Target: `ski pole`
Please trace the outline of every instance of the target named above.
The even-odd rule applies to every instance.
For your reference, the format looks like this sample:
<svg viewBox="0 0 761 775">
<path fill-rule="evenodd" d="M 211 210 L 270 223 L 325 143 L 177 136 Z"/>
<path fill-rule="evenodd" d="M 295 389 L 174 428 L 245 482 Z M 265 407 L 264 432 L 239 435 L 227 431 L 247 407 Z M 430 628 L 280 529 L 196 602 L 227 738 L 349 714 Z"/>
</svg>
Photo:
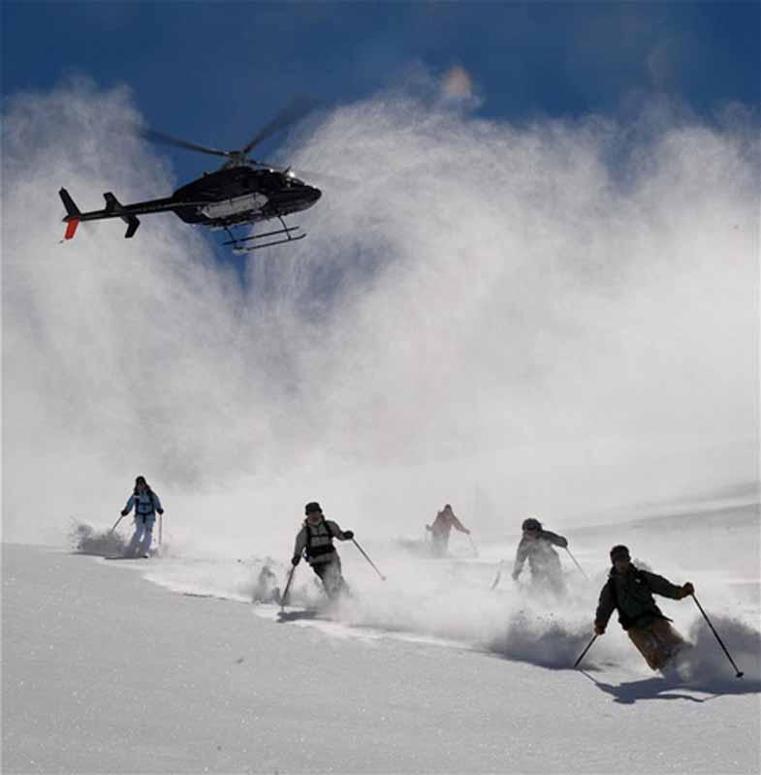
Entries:
<svg viewBox="0 0 761 775">
<path fill-rule="evenodd" d="M 373 568 L 377 572 L 381 579 L 385 581 L 386 577 L 381 573 L 367 554 L 353 537 L 352 540 L 355 545 L 361 553 Z"/>
<path fill-rule="evenodd" d="M 578 666 L 583 658 L 589 650 L 599 635 L 595 634 L 590 641 L 586 647 L 577 659 L 573 666 L 574 670 Z"/>
<path fill-rule="evenodd" d="M 474 552 L 474 556 L 477 557 L 479 556 L 478 550 L 470 534 L 468 534 L 468 537 L 471 545 Z"/>
<path fill-rule="evenodd" d="M 501 576 L 501 570 L 503 562 L 501 560 L 498 566 L 497 574 L 490 588 L 492 592 L 497 586 L 500 580 Z"/>
<path fill-rule="evenodd" d="M 163 515 L 159 513 L 159 530 L 158 541 L 159 547 L 160 547 L 162 543 L 163 533 Z"/>
<path fill-rule="evenodd" d="M 740 671 L 720 637 L 711 622 L 708 616 L 694 594 L 693 592 L 691 595 L 696 604 L 717 640 L 736 672 L 736 677 L 740 678 L 745 674 L 741 671 Z"/>
<path fill-rule="evenodd" d="M 292 581 L 296 567 L 295 565 L 292 565 L 288 577 L 285 589 L 281 598 L 281 612 L 283 612 L 287 603 L 287 599 Z"/>
<path fill-rule="evenodd" d="M 124 515 L 121 515 L 109 532 L 109 535 L 114 532 L 116 528 L 124 517 Z"/>
<path fill-rule="evenodd" d="M 576 559 L 566 546 L 566 550 L 576 566 L 585 578 L 589 582 L 589 578 L 585 572 Z"/>
</svg>

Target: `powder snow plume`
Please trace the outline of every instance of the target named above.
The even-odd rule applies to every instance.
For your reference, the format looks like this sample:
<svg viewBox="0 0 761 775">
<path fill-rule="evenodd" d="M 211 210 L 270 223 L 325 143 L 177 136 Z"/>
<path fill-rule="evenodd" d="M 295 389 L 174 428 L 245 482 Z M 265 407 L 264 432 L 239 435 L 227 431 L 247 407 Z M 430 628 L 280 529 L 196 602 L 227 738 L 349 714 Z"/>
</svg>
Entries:
<svg viewBox="0 0 761 775">
<path fill-rule="evenodd" d="M 59 188 L 64 184 L 81 207 L 97 207 L 105 190 L 126 202 L 168 194 L 177 185 L 164 155 L 122 128 L 143 123 L 129 92 L 73 80 L 48 93 L 15 95 L 5 106 L 3 155 L 4 535 L 11 540 L 58 541 L 66 528 L 59 517 L 62 498 L 90 525 L 111 525 L 138 473 L 146 475 L 164 502 L 174 547 L 287 557 L 305 502 L 318 499 L 330 516 L 367 536 L 402 536 L 444 502 L 453 502 L 485 533 L 499 533 L 525 513 L 556 514 L 556 527 L 578 523 L 591 511 L 755 480 L 758 468 L 757 366 L 758 141 L 739 111 L 729 111 L 711 125 L 665 105 L 652 105 L 626 124 L 601 116 L 518 125 L 478 118 L 466 104 L 443 99 L 434 78 L 428 93 L 397 88 L 325 113 L 282 152 L 296 167 L 329 172 L 355 183 L 325 186 L 323 199 L 300 220 L 310 237 L 292 247 L 251 257 L 244 283 L 213 255 L 206 236 L 169 214 L 146 217 L 136 238 L 125 241 L 120 223 L 82 224 L 75 240 L 63 245 Z"/>
</svg>

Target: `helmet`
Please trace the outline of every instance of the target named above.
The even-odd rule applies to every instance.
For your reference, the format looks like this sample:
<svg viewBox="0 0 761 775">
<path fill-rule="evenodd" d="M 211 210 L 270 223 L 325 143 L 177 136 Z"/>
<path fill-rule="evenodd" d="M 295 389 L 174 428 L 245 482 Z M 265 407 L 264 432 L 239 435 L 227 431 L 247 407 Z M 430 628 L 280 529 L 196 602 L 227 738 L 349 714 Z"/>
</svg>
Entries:
<svg viewBox="0 0 761 775">
<path fill-rule="evenodd" d="M 615 545 L 610 551 L 610 557 L 612 562 L 614 562 L 618 559 L 630 559 L 630 553 L 628 548 L 624 545 Z"/>
<path fill-rule="evenodd" d="M 522 530 L 525 531 L 541 530 L 542 528 L 541 523 L 535 518 L 528 518 L 523 521 L 522 526 Z"/>
<path fill-rule="evenodd" d="M 322 513 L 322 510 L 318 502 L 308 502 L 305 507 L 305 514 L 308 515 L 311 513 Z"/>
<path fill-rule="evenodd" d="M 147 484 L 146 480 L 144 476 L 140 475 L 141 476 L 137 476 L 135 481 L 135 485 L 141 484 L 145 485 Z"/>
</svg>

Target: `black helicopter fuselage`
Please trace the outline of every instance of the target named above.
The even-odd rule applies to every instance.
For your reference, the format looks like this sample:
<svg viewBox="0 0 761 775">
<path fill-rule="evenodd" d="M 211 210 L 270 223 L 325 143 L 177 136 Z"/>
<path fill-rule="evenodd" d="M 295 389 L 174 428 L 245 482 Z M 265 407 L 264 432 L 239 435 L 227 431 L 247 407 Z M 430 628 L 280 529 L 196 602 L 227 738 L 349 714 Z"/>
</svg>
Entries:
<svg viewBox="0 0 761 775">
<path fill-rule="evenodd" d="M 220 228 L 278 218 L 307 209 L 317 202 L 321 195 L 320 190 L 303 182 L 289 173 L 246 164 L 224 167 L 214 172 L 208 173 L 178 189 L 169 197 L 122 205 L 110 191 L 105 193 L 106 206 L 102 210 L 81 212 L 65 189 L 61 189 L 59 193 L 67 212 L 63 220 L 67 223 L 65 239 L 72 239 L 79 222 L 119 217 L 129 225 L 125 237 L 132 237 L 139 226 L 138 215 L 170 211 L 188 223 Z"/>
<path fill-rule="evenodd" d="M 223 227 L 236 224 L 266 220 L 308 209 L 321 197 L 321 191 L 286 173 L 244 165 L 224 168 L 207 174 L 176 190 L 170 199 L 174 202 L 174 211 L 184 222 Z"/>
</svg>

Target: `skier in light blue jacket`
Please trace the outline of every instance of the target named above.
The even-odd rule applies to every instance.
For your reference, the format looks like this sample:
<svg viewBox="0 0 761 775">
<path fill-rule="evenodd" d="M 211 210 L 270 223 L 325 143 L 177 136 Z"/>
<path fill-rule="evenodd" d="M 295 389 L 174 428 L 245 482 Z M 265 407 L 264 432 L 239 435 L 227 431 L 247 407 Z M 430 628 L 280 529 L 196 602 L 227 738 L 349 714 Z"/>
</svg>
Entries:
<svg viewBox="0 0 761 775">
<path fill-rule="evenodd" d="M 126 556 L 131 557 L 141 556 L 148 558 L 152 540 L 152 532 L 157 513 L 161 516 L 164 512 L 160 500 L 147 483 L 145 477 L 139 475 L 135 481 L 134 490 L 121 513 L 125 517 L 134 507 L 135 511 L 134 521 L 135 525 L 135 531 L 126 552 Z"/>
</svg>

